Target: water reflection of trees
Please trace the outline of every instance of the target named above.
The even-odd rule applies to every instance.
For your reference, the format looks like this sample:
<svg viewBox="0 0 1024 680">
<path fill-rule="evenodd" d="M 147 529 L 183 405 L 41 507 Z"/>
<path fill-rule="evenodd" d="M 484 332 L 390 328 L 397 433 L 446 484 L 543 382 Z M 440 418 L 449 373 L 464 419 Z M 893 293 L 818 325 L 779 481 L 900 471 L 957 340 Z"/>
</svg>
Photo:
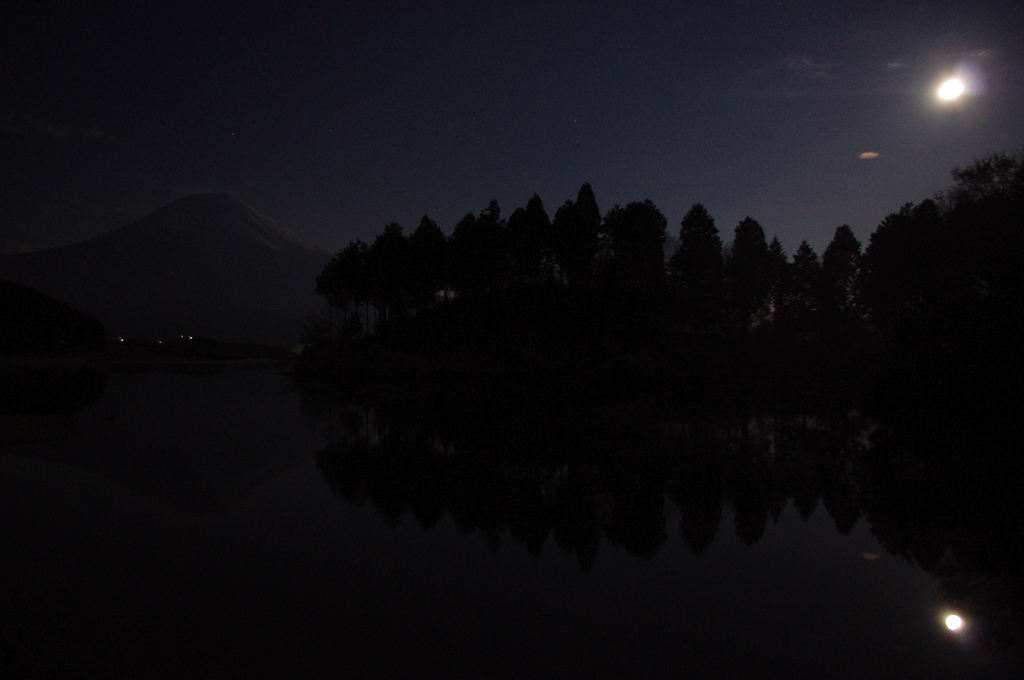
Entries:
<svg viewBox="0 0 1024 680">
<path fill-rule="evenodd" d="M 939 601 L 983 624 L 980 638 L 987 646 L 1000 647 L 1019 644 L 1024 620 L 1024 565 L 1019 556 L 1024 553 L 1024 514 L 1020 486 L 1024 465 L 1019 453 L 1017 425 L 969 418 L 967 422 L 939 422 L 931 418 L 908 418 L 898 427 L 880 428 L 872 438 L 869 456 L 859 465 L 864 513 L 873 534 L 888 552 L 899 556 L 939 579 Z"/>
<path fill-rule="evenodd" d="M 556 394 L 522 401 L 497 392 L 450 398 L 394 400 L 372 406 L 354 402 L 313 405 L 330 418 L 333 442 L 317 458 L 320 471 L 340 497 L 358 506 L 370 505 L 393 526 L 408 514 L 426 529 L 448 514 L 463 533 L 480 533 L 495 550 L 504 535 L 538 556 L 550 540 L 590 570 L 603 540 L 643 559 L 655 555 L 667 540 L 669 516 L 678 516 L 680 536 L 694 555 L 702 555 L 714 542 L 728 506 L 734 519 L 733 533 L 747 545 L 755 544 L 790 503 L 804 520 L 822 505 L 840 534 L 847 535 L 863 516 L 884 549 L 940 578 L 942 599 L 993 621 L 1004 621 L 993 640 L 1012 640 L 1021 608 L 1019 586 L 1024 580 L 1017 555 L 1024 553 L 1018 488 L 1021 464 L 1001 453 L 1012 451 L 1012 441 L 988 428 L 983 436 L 958 433 L 952 423 L 923 420 L 895 428 L 852 409 L 816 416 L 793 413 L 759 416 L 707 415 L 674 419 L 663 410 L 628 405 L 615 412 Z"/>
<path fill-rule="evenodd" d="M 800 415 L 704 418 L 682 422 L 657 422 L 636 413 L 586 415 L 587 409 L 558 397 L 511 404 L 508 397 L 492 396 L 458 404 L 413 401 L 375 405 L 338 404 L 331 416 L 334 442 L 317 457 L 321 471 L 341 497 L 357 505 L 371 504 L 391 524 L 410 513 L 423 527 L 431 527 L 447 512 L 464 532 L 481 532 L 494 547 L 505 534 L 538 555 L 550 536 L 559 547 L 577 556 L 584 570 L 591 565 L 603 538 L 639 557 L 652 557 L 667 540 L 667 519 L 677 510 L 683 539 L 696 555 L 705 551 L 717 535 L 725 501 L 734 509 L 736 535 L 748 545 L 759 540 L 769 519 L 777 520 L 789 500 L 804 519 L 823 503 L 841 533 L 848 533 L 862 514 L 856 463 L 864 457 L 874 425 L 855 410 L 827 418 Z"/>
</svg>

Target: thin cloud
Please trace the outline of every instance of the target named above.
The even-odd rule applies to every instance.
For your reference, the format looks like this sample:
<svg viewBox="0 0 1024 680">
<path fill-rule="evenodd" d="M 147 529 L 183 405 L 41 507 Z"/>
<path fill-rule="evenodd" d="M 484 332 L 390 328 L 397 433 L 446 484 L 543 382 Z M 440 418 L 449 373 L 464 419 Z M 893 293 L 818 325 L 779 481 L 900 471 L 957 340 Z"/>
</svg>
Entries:
<svg viewBox="0 0 1024 680">
<path fill-rule="evenodd" d="M 818 83 L 829 79 L 835 66 L 833 63 L 819 62 L 803 55 L 790 55 L 785 57 L 777 58 L 745 72 L 740 78 L 749 82 L 767 85 L 796 85 Z"/>
<path fill-rule="evenodd" d="M 862 160 L 868 160 L 873 159 L 879 157 L 880 154 L 876 152 L 871 151 L 865 152 L 859 154 L 858 158 Z"/>
<path fill-rule="evenodd" d="M 733 96 L 778 98 L 783 97 L 830 96 L 843 86 L 847 69 L 837 62 L 819 60 L 806 55 L 792 54 L 787 56 L 776 58 L 737 74 L 730 87 L 723 88 L 723 92 Z"/>
<path fill-rule="evenodd" d="M 803 80 L 820 81 L 829 77 L 830 71 L 834 65 L 830 63 L 817 62 L 806 57 L 789 56 L 784 61 L 785 65 L 788 72 L 791 76 Z"/>
<path fill-rule="evenodd" d="M 28 113 L 17 115 L 13 113 L 0 117 L 0 131 L 12 134 L 38 136 L 55 141 L 62 141 L 67 140 L 74 136 L 84 136 L 97 139 L 106 136 L 103 130 L 95 126 L 79 130 L 69 125 L 56 124 L 51 122 L 39 119 Z"/>
</svg>

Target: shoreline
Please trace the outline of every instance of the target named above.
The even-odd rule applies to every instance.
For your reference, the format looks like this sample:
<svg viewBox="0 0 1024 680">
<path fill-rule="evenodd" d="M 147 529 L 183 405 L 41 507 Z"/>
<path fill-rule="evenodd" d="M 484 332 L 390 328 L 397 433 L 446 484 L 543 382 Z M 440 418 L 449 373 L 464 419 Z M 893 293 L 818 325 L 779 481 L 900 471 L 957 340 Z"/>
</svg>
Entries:
<svg viewBox="0 0 1024 680">
<path fill-rule="evenodd" d="M 291 365 L 294 361 L 294 354 L 285 347 L 228 345 L 219 345 L 211 349 L 207 348 L 191 354 L 179 354 L 148 348 L 140 350 L 136 348 L 108 349 L 102 352 L 22 357 L 0 357 L 0 373 L 15 373 L 46 369 L 95 370 L 110 372 L 137 369 L 155 369 L 197 367 L 217 368 L 283 365 Z"/>
</svg>

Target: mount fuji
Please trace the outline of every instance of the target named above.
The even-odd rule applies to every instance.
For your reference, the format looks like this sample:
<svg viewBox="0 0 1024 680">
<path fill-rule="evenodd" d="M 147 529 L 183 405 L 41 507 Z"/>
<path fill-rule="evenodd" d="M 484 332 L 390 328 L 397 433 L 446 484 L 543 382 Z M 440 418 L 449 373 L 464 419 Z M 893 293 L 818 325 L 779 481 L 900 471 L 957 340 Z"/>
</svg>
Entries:
<svg viewBox="0 0 1024 680">
<path fill-rule="evenodd" d="M 108 336 L 158 340 L 190 335 L 232 342 L 282 344 L 297 340 L 300 321 L 322 305 L 315 294 L 315 279 L 331 256 L 227 194 L 203 194 L 185 197 L 129 225 L 79 243 L 47 250 L 0 258 L 0 277 L 37 289 L 98 318 L 105 326 Z"/>
</svg>

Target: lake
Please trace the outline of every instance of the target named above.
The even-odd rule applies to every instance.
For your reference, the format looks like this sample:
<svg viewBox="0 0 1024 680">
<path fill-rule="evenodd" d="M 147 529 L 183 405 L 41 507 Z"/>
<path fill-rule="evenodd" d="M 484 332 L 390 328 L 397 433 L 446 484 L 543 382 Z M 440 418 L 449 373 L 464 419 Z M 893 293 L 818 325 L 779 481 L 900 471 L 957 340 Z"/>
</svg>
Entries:
<svg viewBox="0 0 1024 680">
<path fill-rule="evenodd" d="M 1007 558 L 1020 545 L 1020 515 L 994 517 L 1011 491 L 978 489 L 987 481 L 960 474 L 944 477 L 915 448 L 916 434 L 853 409 L 827 414 L 680 413 L 648 403 L 601 406 L 559 394 L 524 400 L 464 390 L 453 397 L 415 395 L 374 402 L 343 391 L 303 391 L 276 366 L 180 368 L 10 378 L 0 454 L 0 664 L 12 677 L 864 677 L 1024 678 L 1020 647 L 1020 568 Z M 952 633 L 943 622 L 949 613 L 962 614 L 966 625 Z M 42 382 L 64 397 L 24 396 Z M 944 432 L 937 440 L 961 447 L 965 441 Z"/>
</svg>

